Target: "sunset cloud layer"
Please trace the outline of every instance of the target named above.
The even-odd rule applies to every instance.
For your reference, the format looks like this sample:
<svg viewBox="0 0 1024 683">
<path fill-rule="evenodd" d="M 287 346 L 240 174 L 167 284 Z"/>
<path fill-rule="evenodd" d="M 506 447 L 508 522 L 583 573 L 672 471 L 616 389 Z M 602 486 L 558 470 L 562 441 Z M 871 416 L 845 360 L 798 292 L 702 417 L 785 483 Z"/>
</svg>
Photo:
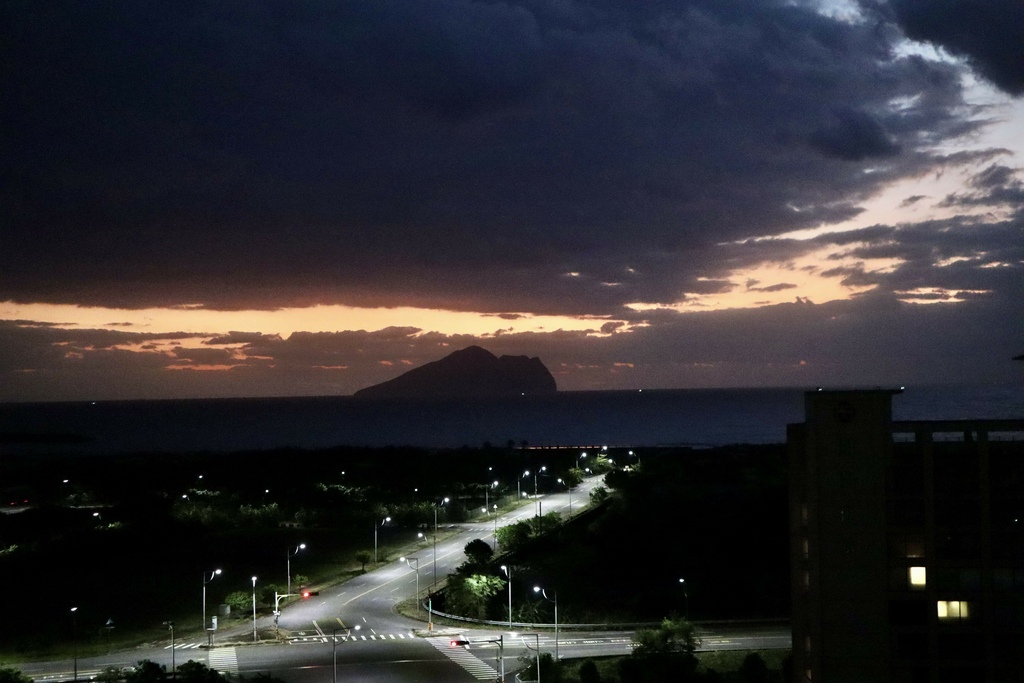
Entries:
<svg viewBox="0 0 1024 683">
<path fill-rule="evenodd" d="M 1024 350 L 1024 195 L 1023 8 L 998 0 L 722 1 L 508 0 L 351 1 L 343 3 L 7 3 L 0 24 L 5 99 L 0 167 L 0 400 L 348 393 L 470 344 L 543 358 L 563 389 L 983 381 L 1020 378 L 1010 358 Z"/>
</svg>

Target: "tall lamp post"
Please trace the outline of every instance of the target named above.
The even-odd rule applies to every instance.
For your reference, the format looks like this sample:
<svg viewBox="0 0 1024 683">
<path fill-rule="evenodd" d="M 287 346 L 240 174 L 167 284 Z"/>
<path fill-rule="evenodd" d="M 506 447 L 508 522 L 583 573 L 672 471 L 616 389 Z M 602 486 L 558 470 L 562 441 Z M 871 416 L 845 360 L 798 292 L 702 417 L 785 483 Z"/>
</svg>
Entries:
<svg viewBox="0 0 1024 683">
<path fill-rule="evenodd" d="M 300 543 L 294 549 L 287 549 L 287 593 L 291 595 L 291 583 L 290 562 L 291 558 L 297 555 L 301 550 L 306 548 L 306 544 Z"/>
<path fill-rule="evenodd" d="M 568 510 L 570 520 L 572 517 L 572 491 L 570 486 L 568 482 L 560 478 L 556 481 L 566 486 L 569 496 L 569 506 Z"/>
<path fill-rule="evenodd" d="M 498 505 L 494 504 L 492 508 L 493 518 L 493 526 L 492 537 L 493 541 L 492 548 L 496 550 L 497 541 L 497 537 L 496 533 L 497 529 L 497 525 Z"/>
<path fill-rule="evenodd" d="M 489 490 L 492 488 L 496 488 L 499 484 L 498 480 L 494 480 L 493 482 L 485 486 L 485 509 L 490 509 L 489 498 Z"/>
<path fill-rule="evenodd" d="M 256 642 L 257 640 L 256 609 L 256 603 L 255 588 L 257 580 L 256 576 L 251 576 L 252 586 L 252 592 L 253 614 L 253 641 Z"/>
<path fill-rule="evenodd" d="M 73 641 L 73 680 L 77 682 L 77 633 L 76 618 L 77 606 L 70 608 L 72 619 Z"/>
<path fill-rule="evenodd" d="M 534 472 L 534 480 L 535 488 L 534 495 L 536 503 L 537 511 L 537 516 L 540 517 L 540 505 L 538 495 L 538 474 L 547 470 L 546 466 L 542 466 L 539 470 Z"/>
<path fill-rule="evenodd" d="M 209 572 L 203 572 L 203 579 L 202 603 L 203 611 L 203 630 L 207 632 L 208 628 L 206 605 L 206 585 L 213 580 L 216 576 L 221 574 L 222 570 L 218 568 Z"/>
<path fill-rule="evenodd" d="M 678 582 L 682 586 L 685 602 L 684 615 L 684 619 L 688 621 L 688 592 L 686 582 L 684 578 L 679 578 Z"/>
<path fill-rule="evenodd" d="M 529 648 L 525 641 L 525 637 L 532 636 L 536 639 L 535 651 L 536 655 L 537 683 L 540 683 L 541 679 L 540 661 L 539 657 L 540 655 L 539 634 L 520 634 L 524 638 L 523 643 L 527 650 L 531 649 Z"/>
<path fill-rule="evenodd" d="M 501 565 L 501 570 L 505 573 L 508 578 L 508 603 L 509 625 L 509 629 L 512 630 L 512 618 L 513 620 L 512 611 L 512 569 L 510 565 Z"/>
<path fill-rule="evenodd" d="M 559 649 L 558 626 L 558 607 L 557 592 L 553 590 L 553 598 L 549 598 L 546 594 L 546 590 L 539 586 L 534 586 L 534 593 L 540 593 L 543 598 L 554 604 L 555 630 L 555 660 L 559 661 Z"/>
<path fill-rule="evenodd" d="M 170 631 L 171 643 L 172 676 L 172 679 L 176 677 L 175 650 L 174 623 L 173 621 L 165 621 L 163 625 L 167 625 Z"/>
<path fill-rule="evenodd" d="M 582 452 L 577 458 L 577 462 L 576 466 L 579 470 L 581 458 L 582 459 L 587 457 L 587 452 Z"/>
<path fill-rule="evenodd" d="M 411 557 L 407 558 L 401 556 L 400 561 L 406 562 L 408 566 L 414 568 L 416 573 L 416 590 L 415 599 L 417 606 L 417 616 L 419 616 L 420 611 L 419 594 L 420 590 L 419 585 L 419 558 Z M 415 561 L 415 566 L 409 564 Z"/>
<path fill-rule="evenodd" d="M 337 649 L 336 647 L 338 638 L 337 634 L 340 629 L 334 629 L 332 632 L 332 647 L 333 669 L 333 683 L 337 683 L 337 662 L 336 653 Z M 348 629 L 347 637 L 351 638 L 351 634 L 352 628 Z M 356 625 L 354 630 L 359 630 L 362 626 Z"/>
<path fill-rule="evenodd" d="M 391 521 L 390 516 L 386 516 L 379 524 L 374 523 L 374 564 L 377 564 L 378 558 L 378 529 L 382 527 L 387 523 Z"/>
<path fill-rule="evenodd" d="M 450 500 L 447 496 L 441 502 L 434 505 L 434 527 L 433 550 L 433 584 L 436 585 L 437 581 L 436 553 L 437 547 L 438 517 L 438 509 Z"/>
</svg>

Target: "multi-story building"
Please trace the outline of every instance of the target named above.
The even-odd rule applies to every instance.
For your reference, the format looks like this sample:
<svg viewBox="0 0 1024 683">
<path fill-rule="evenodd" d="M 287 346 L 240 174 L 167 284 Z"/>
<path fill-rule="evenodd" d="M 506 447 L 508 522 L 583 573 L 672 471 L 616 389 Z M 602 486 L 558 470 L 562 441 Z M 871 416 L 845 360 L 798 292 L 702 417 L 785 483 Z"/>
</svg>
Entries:
<svg viewBox="0 0 1024 683">
<path fill-rule="evenodd" d="M 788 427 L 794 681 L 819 683 L 1024 682 L 1024 420 L 892 421 L 891 403 L 898 390 L 807 392 L 805 422 Z"/>
</svg>

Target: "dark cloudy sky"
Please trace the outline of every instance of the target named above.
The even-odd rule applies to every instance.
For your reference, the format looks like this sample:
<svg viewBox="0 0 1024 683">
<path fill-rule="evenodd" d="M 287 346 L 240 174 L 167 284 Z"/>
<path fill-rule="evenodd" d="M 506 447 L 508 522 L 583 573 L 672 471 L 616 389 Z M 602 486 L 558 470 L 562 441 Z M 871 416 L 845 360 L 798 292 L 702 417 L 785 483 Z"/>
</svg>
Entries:
<svg viewBox="0 0 1024 683">
<path fill-rule="evenodd" d="M 475 342 L 496 353 L 540 356 L 563 389 L 1021 381 L 1024 324 L 1024 3 L 1014 0 L 345 0 L 338 2 L 5 1 L 0 11 L 0 400 L 346 394 Z"/>
</svg>

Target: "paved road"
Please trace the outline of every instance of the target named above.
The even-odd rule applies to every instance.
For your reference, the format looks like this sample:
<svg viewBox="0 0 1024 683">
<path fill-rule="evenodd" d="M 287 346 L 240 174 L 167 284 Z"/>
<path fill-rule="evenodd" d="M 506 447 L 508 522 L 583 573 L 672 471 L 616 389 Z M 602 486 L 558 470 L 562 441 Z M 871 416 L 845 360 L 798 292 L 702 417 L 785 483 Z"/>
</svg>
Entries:
<svg viewBox="0 0 1024 683">
<path fill-rule="evenodd" d="M 414 596 L 417 585 L 415 565 L 419 565 L 419 593 L 424 596 L 433 584 L 435 562 L 439 581 L 464 561 L 463 547 L 476 537 L 493 544 L 494 520 L 444 527 L 435 549 L 432 543 L 413 549 L 411 564 L 395 561 L 322 592 L 319 596 L 287 606 L 275 627 L 273 617 L 260 617 L 256 621 L 257 640 L 253 639 L 252 622 L 218 632 L 215 647 L 207 649 L 205 640 L 179 640 L 172 651 L 170 644 L 78 660 L 78 679 L 87 679 L 109 666 L 124 667 L 146 658 L 170 667 L 194 659 L 219 671 L 250 676 L 267 671 L 292 683 L 325 683 L 336 678 L 346 681 L 495 681 L 501 668 L 497 641 L 501 640 L 506 673 L 518 669 L 520 657 L 533 657 L 538 643 L 542 652 L 555 652 L 553 633 L 526 636 L 497 628 L 425 631 L 426 624 L 397 614 L 395 605 Z M 702 649 L 789 648 L 790 630 L 783 626 L 704 628 Z M 558 647 L 561 658 L 627 654 L 632 650 L 632 632 L 561 632 Z M 498 527 L 542 513 L 569 514 L 570 500 L 575 512 L 601 482 L 596 476 L 583 482 L 576 490 L 543 496 L 512 512 L 498 517 Z M 70 680 L 73 676 L 73 661 L 18 664 L 26 674 L 40 681 Z M 457 633 L 470 639 L 469 647 L 452 647 L 449 640 Z"/>
</svg>

